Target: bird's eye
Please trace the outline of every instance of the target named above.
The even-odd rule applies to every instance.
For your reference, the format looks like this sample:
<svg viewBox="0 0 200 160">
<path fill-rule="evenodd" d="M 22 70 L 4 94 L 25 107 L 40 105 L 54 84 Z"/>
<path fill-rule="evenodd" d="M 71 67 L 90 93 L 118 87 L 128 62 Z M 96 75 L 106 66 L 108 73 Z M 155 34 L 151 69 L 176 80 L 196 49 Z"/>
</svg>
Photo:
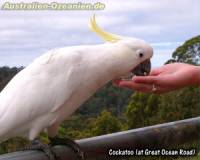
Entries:
<svg viewBox="0 0 200 160">
<path fill-rule="evenodd" d="M 142 58 L 143 57 L 143 53 L 139 53 L 140 58 Z"/>
<path fill-rule="evenodd" d="M 143 49 L 139 49 L 136 51 L 138 55 L 140 58 L 144 57 L 144 50 Z"/>
</svg>

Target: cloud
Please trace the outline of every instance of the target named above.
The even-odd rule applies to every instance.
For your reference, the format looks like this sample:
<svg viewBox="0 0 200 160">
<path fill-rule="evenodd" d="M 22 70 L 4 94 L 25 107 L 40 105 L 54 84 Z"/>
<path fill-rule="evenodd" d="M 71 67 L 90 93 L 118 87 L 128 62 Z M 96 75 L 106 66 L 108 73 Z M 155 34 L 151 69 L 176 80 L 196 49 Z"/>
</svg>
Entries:
<svg viewBox="0 0 200 160">
<path fill-rule="evenodd" d="M 1 23 L 0 28 L 0 65 L 19 65 L 17 66 L 26 65 L 38 56 L 49 49 L 72 45 L 93 44 L 102 43 L 102 40 L 93 33 L 88 30 L 88 21 L 92 14 L 96 12 L 98 24 L 106 30 L 121 35 L 140 38 L 150 42 L 154 49 L 153 65 L 157 66 L 167 61 L 174 50 L 186 40 L 199 34 L 200 22 L 199 10 L 200 2 L 199 0 L 173 0 L 175 1 L 167 0 L 163 1 L 157 0 L 124 0 L 100 0 L 100 2 L 105 3 L 106 7 L 105 11 L 24 11 L 4 11 L 0 10 L 1 17 L 0 18 Z M 51 2 L 47 0 L 40 0 L 40 2 Z M 14 0 L 11 2 L 21 2 L 21 0 Z M 6 0 L 2 0 L 0 3 L 1 6 Z M 28 0 L 25 2 L 32 2 L 32 0 Z M 92 1 L 86 0 L 83 2 L 90 2 Z M 58 2 L 67 2 L 62 0 Z M 73 2 L 78 2 L 78 0 L 74 0 Z"/>
<path fill-rule="evenodd" d="M 162 65 L 166 62 L 167 62 L 167 60 L 171 59 L 172 55 L 172 52 L 175 50 L 171 49 L 158 49 L 154 51 L 154 55 L 151 61 L 152 63 L 152 68 L 155 68 Z"/>
<path fill-rule="evenodd" d="M 160 47 L 166 46 L 166 47 L 174 45 L 181 45 L 184 43 L 182 42 L 161 42 L 157 43 L 151 43 L 151 45 L 157 47 L 162 46 Z"/>
</svg>

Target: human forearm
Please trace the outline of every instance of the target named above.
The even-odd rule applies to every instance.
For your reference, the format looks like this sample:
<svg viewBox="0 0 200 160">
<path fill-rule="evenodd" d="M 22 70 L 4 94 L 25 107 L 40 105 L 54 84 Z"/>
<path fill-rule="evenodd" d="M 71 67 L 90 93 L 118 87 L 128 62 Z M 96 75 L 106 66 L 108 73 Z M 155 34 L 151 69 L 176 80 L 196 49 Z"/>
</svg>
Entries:
<svg viewBox="0 0 200 160">
<path fill-rule="evenodd" d="M 200 66 L 195 66 L 195 72 L 194 76 L 195 80 L 195 84 L 193 85 L 200 85 Z"/>
</svg>

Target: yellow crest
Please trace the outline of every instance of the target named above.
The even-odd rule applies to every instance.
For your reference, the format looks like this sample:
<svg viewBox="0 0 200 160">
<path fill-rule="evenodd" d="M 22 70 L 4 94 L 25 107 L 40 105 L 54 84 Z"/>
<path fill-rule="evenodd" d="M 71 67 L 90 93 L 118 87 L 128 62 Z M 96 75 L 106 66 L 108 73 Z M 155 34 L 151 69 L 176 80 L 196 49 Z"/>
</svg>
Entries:
<svg viewBox="0 0 200 160">
<path fill-rule="evenodd" d="M 104 41 L 111 42 L 116 42 L 120 40 L 121 39 L 123 39 L 118 35 L 117 35 L 107 32 L 103 30 L 98 26 L 96 22 L 95 15 L 92 16 L 94 17 L 91 17 L 89 25 L 90 29 L 101 37 Z"/>
</svg>

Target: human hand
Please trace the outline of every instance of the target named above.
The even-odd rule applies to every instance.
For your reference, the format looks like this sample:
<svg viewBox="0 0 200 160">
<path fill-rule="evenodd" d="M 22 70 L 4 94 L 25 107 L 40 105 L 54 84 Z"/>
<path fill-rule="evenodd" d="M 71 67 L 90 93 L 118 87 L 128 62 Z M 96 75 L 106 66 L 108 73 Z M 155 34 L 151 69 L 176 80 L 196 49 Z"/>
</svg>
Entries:
<svg viewBox="0 0 200 160">
<path fill-rule="evenodd" d="M 128 88 L 142 92 L 149 93 L 163 93 L 182 88 L 187 86 L 200 85 L 200 67 L 192 65 L 181 63 L 171 63 L 173 64 L 168 64 L 152 70 L 148 76 L 135 76 L 130 80 L 120 80 L 114 81 L 114 84 L 120 87 L 124 87 Z"/>
</svg>

